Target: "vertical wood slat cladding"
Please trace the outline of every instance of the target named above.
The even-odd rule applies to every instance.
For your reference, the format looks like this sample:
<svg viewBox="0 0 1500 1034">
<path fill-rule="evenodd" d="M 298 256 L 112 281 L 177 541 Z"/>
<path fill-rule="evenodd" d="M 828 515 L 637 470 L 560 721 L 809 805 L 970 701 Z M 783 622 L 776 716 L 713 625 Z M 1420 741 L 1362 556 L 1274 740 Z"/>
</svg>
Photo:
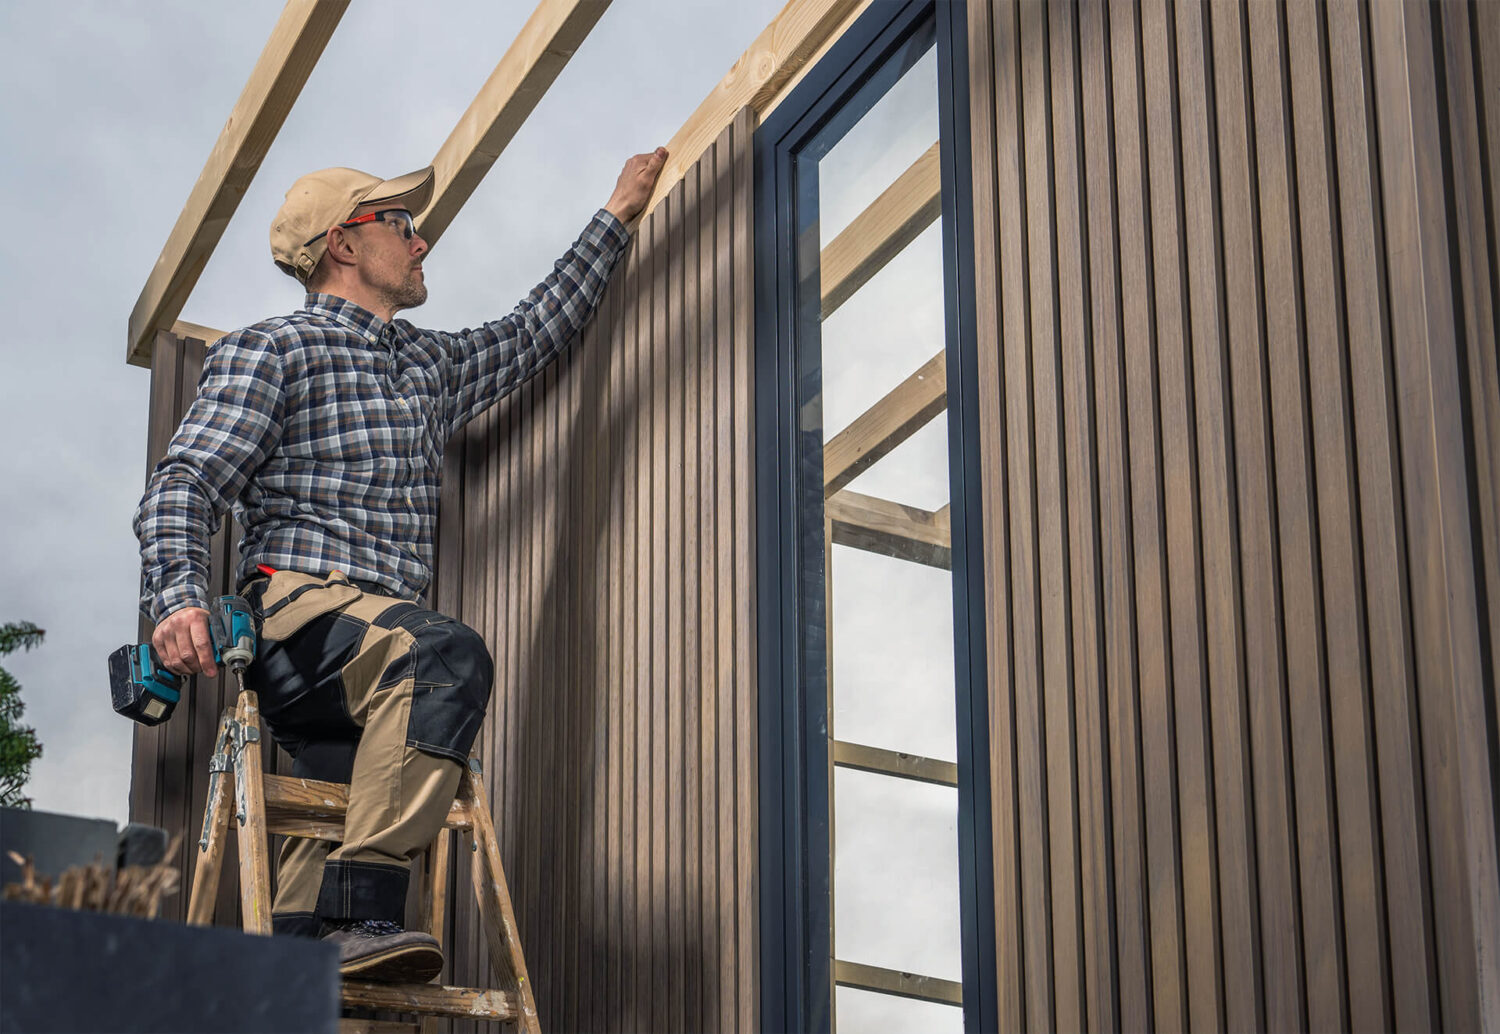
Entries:
<svg viewBox="0 0 1500 1034">
<path fill-rule="evenodd" d="M 755 1030 L 759 996 L 754 920 L 755 757 L 751 497 L 751 120 L 745 111 L 640 228 L 582 342 L 455 439 L 446 476 L 438 585 L 439 601 L 483 634 L 496 659 L 496 689 L 480 746 L 543 1025 L 568 1030 Z M 451 980 L 482 980 L 479 934 L 462 907 L 453 928 Z"/>
<path fill-rule="evenodd" d="M 987 0 L 968 5 L 983 473 L 986 505 L 997 981 L 1004 1029 L 1473 1029 L 1500 1025 L 1500 868 L 1496 856 L 1496 661 L 1500 646 L 1500 384 L 1495 343 L 1500 213 L 1500 9 L 1484 3 L 1125 0 Z"/>
</svg>

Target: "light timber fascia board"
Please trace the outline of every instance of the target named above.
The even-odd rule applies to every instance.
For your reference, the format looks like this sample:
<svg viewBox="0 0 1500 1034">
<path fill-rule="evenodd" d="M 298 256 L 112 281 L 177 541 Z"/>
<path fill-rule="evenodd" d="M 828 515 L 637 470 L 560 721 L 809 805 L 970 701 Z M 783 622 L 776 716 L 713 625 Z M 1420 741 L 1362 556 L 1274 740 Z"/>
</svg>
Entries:
<svg viewBox="0 0 1500 1034">
<path fill-rule="evenodd" d="M 753 42 L 667 144 L 669 157 L 650 200 L 637 221 L 644 220 L 702 155 L 743 107 L 750 107 L 759 119 L 772 108 L 792 83 L 871 0 L 790 0 Z"/>
<path fill-rule="evenodd" d="M 435 184 L 433 201 L 417 218 L 421 234 L 431 245 L 441 236 L 608 7 L 610 0 L 541 0 L 434 158 Z"/>
<path fill-rule="evenodd" d="M 843 489 L 825 501 L 825 517 L 830 522 L 833 542 L 862 550 L 943 569 L 951 569 L 951 533 L 948 512 L 935 512 Z"/>
<path fill-rule="evenodd" d="M 860 0 L 848 10 L 840 24 L 827 34 L 821 43 L 796 71 L 763 103 L 755 106 L 755 113 L 759 121 L 764 121 L 799 84 L 805 76 L 839 40 L 868 8 L 874 0 Z"/>
<path fill-rule="evenodd" d="M 207 346 L 211 346 L 228 332 L 182 320 L 176 320 L 170 328 L 170 332 L 177 337 L 200 340 Z"/>
<path fill-rule="evenodd" d="M 870 466 L 891 452 L 946 409 L 946 385 L 945 352 L 939 352 L 919 369 L 852 422 L 827 443 L 824 450 L 825 497 L 834 495 Z"/>
<path fill-rule="evenodd" d="M 940 145 L 936 142 L 821 251 L 822 318 L 826 319 L 908 244 L 937 219 L 941 211 Z"/>
<path fill-rule="evenodd" d="M 957 767 L 955 763 L 842 740 L 833 740 L 833 762 L 837 766 L 951 787 L 957 787 Z"/>
<path fill-rule="evenodd" d="M 156 332 L 170 326 L 179 315 L 208 260 L 346 8 L 349 0 L 289 0 L 270 36 L 150 274 L 129 318 L 127 362 L 148 367 Z"/>
<path fill-rule="evenodd" d="M 960 982 L 839 960 L 834 961 L 834 980 L 837 985 L 933 1002 L 958 1005 L 962 1003 L 962 986 Z"/>
</svg>

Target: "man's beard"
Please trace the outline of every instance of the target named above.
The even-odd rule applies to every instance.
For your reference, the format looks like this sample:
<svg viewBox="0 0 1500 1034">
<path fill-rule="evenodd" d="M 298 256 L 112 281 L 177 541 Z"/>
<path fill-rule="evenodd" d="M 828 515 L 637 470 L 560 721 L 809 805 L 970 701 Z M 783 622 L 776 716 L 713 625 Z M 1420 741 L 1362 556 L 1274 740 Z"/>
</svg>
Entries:
<svg viewBox="0 0 1500 1034">
<path fill-rule="evenodd" d="M 424 304 L 428 297 L 428 291 L 422 278 L 413 273 L 395 287 L 387 289 L 384 293 L 386 302 L 395 309 L 411 309 Z"/>
</svg>

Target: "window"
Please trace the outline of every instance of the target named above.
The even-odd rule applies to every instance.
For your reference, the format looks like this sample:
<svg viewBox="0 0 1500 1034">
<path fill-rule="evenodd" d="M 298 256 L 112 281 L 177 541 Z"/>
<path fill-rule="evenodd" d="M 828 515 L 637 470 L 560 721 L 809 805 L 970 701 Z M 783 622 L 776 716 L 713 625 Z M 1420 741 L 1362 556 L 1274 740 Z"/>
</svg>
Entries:
<svg viewBox="0 0 1500 1034">
<path fill-rule="evenodd" d="M 959 248 L 961 210 L 955 204 L 953 105 L 941 102 L 952 81 L 951 11 L 926 3 L 873 6 L 757 133 L 757 414 L 761 572 L 763 1026 L 780 1029 L 956 1031 L 983 1025 L 982 1002 L 993 999 L 992 948 L 985 947 L 989 835 L 974 836 L 976 816 L 989 829 L 982 690 L 980 610 L 972 595 L 967 537 L 978 529 L 962 429 L 971 406 L 951 405 L 964 361 Z"/>
</svg>

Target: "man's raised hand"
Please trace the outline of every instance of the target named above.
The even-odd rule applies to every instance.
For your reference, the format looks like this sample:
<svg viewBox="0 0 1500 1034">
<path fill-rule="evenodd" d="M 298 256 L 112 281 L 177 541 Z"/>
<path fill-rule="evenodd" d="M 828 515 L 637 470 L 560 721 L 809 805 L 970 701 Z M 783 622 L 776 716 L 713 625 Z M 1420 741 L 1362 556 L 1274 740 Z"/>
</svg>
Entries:
<svg viewBox="0 0 1500 1034">
<path fill-rule="evenodd" d="M 654 152 L 635 155 L 627 161 L 618 179 L 614 192 L 604 207 L 624 223 L 629 223 L 641 213 L 649 200 L 669 153 L 663 147 L 657 147 Z"/>
</svg>

